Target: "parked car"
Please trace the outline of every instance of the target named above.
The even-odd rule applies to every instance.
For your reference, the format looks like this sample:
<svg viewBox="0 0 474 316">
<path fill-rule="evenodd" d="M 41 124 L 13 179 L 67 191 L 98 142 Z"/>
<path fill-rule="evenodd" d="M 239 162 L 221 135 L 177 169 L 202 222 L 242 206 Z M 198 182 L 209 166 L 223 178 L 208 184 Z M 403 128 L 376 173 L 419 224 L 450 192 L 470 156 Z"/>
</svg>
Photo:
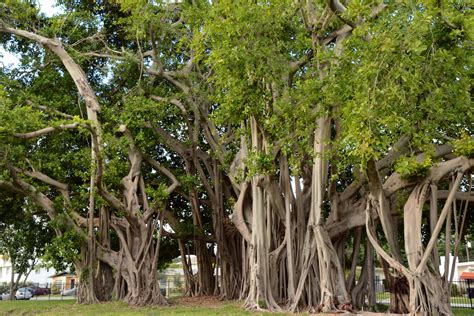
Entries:
<svg viewBox="0 0 474 316">
<path fill-rule="evenodd" d="M 10 300 L 10 292 L 6 292 L 0 295 L 0 300 Z"/>
<path fill-rule="evenodd" d="M 77 289 L 77 287 L 72 289 L 67 290 L 63 290 L 61 293 L 62 296 L 72 296 L 76 295 L 78 287 Z"/>
<path fill-rule="evenodd" d="M 33 295 L 47 295 L 51 293 L 50 290 L 50 288 L 37 287 L 33 287 L 32 289 L 33 291 Z"/>
<path fill-rule="evenodd" d="M 16 299 L 21 300 L 28 300 L 32 298 L 34 296 L 32 288 L 24 287 L 18 289 L 15 295 Z"/>
</svg>

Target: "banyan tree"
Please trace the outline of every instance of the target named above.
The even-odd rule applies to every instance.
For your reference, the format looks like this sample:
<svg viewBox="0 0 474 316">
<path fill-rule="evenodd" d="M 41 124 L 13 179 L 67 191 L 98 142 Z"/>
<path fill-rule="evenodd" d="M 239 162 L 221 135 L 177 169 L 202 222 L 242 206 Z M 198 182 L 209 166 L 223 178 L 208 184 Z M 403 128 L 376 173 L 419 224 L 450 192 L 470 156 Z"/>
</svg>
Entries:
<svg viewBox="0 0 474 316">
<path fill-rule="evenodd" d="M 472 63 L 468 52 L 472 37 L 467 2 L 354 2 L 295 0 L 263 1 L 59 1 L 64 12 L 47 18 L 31 2 L 14 0 L 0 5 L 0 30 L 4 47 L 18 54 L 22 64 L 13 69 L 2 68 L 0 130 L 2 162 L 0 189 L 22 195 L 46 211 L 61 242 L 73 242 L 78 250 L 72 257 L 81 276 L 80 302 L 89 303 L 119 298 L 133 305 L 169 304 L 161 293 L 157 274 L 163 238 L 174 241 L 182 259 L 186 295 L 218 295 L 224 299 L 241 299 L 249 310 L 292 311 L 376 310 L 374 267 L 382 268 L 390 295 L 390 311 L 450 315 L 449 293 L 453 275 L 439 272 L 439 255 L 459 254 L 459 245 L 471 223 L 474 150 L 471 90 Z M 197 255 L 198 274 L 193 272 L 188 255 Z"/>
</svg>

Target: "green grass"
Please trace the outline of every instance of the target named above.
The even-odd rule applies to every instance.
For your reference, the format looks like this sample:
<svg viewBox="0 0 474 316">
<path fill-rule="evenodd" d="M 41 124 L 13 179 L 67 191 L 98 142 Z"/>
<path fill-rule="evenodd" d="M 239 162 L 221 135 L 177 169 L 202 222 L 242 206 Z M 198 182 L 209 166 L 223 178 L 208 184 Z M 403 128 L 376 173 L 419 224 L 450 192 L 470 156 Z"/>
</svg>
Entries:
<svg viewBox="0 0 474 316">
<path fill-rule="evenodd" d="M 456 303 L 469 304 L 470 301 L 469 298 L 465 297 L 451 297 L 450 301 L 452 302 L 450 303 Z M 474 303 L 474 298 L 473 300 L 473 305 Z"/>
<path fill-rule="evenodd" d="M 469 298 L 465 297 L 458 297 L 460 296 L 454 297 L 455 296 L 451 297 L 450 302 L 453 304 L 468 304 L 470 303 Z M 376 298 L 377 296 L 377 301 L 384 300 L 389 300 L 390 298 L 390 293 L 386 292 L 382 292 L 384 293 L 377 293 Z M 474 315 L 474 310 L 471 310 L 472 315 Z M 474 304 L 474 298 L 473 300 L 473 306 Z"/>
<path fill-rule="evenodd" d="M 454 314 L 454 315 L 461 316 L 466 316 L 473 315 L 474 313 L 474 309 L 454 308 L 452 310 Z"/>
<path fill-rule="evenodd" d="M 131 307 L 122 302 L 112 302 L 100 304 L 88 305 L 79 305 L 72 301 L 0 301 L 0 315 L 98 315 L 102 316 L 109 315 L 207 315 L 265 315 L 262 313 L 254 313 L 244 310 L 240 307 L 238 302 L 225 302 L 218 306 L 202 307 L 172 305 L 168 307 Z"/>
<path fill-rule="evenodd" d="M 98 315 L 102 316 L 111 315 L 207 315 L 269 315 L 269 313 L 253 313 L 242 309 L 240 302 L 221 302 L 217 305 L 209 306 L 188 306 L 172 305 L 168 307 L 146 307 L 134 308 L 129 306 L 122 302 L 113 302 L 91 305 L 79 305 L 72 301 L 33 301 L 0 301 L 0 315 Z M 455 309 L 453 311 L 454 315 L 464 316 L 473 315 L 474 310 L 470 309 Z"/>
</svg>

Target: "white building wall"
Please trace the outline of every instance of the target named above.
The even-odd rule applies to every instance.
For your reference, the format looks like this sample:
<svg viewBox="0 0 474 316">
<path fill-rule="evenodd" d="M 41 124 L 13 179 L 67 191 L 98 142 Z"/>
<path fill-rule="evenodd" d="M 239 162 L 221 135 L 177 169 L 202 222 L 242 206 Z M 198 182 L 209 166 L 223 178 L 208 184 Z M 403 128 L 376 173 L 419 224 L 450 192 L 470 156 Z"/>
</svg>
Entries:
<svg viewBox="0 0 474 316">
<path fill-rule="evenodd" d="M 441 275 L 444 275 L 445 269 L 446 256 L 441 256 L 440 259 L 440 263 L 439 270 Z M 456 258 L 456 261 L 454 269 L 454 276 L 453 280 L 458 280 L 460 276 L 458 272 L 457 265 L 459 264 L 459 260 L 457 256 Z M 454 256 L 450 255 L 449 258 L 448 273 L 450 273 L 452 266 L 454 258 Z"/>
<path fill-rule="evenodd" d="M 459 262 L 459 258 L 457 256 L 454 269 L 454 275 L 453 280 L 457 281 L 458 280 L 460 279 L 462 273 L 465 272 L 474 272 L 474 261 L 466 262 Z M 439 270 L 441 275 L 444 275 L 445 262 L 446 262 L 445 256 L 441 256 L 440 259 L 440 263 Z M 454 256 L 450 255 L 449 260 L 449 265 L 448 272 L 450 272 L 454 258 Z"/>
<path fill-rule="evenodd" d="M 50 276 L 56 274 L 55 269 L 51 268 L 50 269 L 44 268 L 37 268 L 32 270 L 28 277 L 26 281 L 28 282 L 35 283 L 39 284 L 41 286 L 47 283 L 51 283 L 51 279 Z M 0 283 L 11 283 L 11 262 L 0 255 Z M 19 281 L 23 282 L 24 277 Z M 15 278 L 18 276 L 15 274 Z"/>
<path fill-rule="evenodd" d="M 52 281 L 53 280 L 49 277 L 52 275 L 56 274 L 56 273 L 55 269 L 51 268 L 41 268 L 37 269 L 33 269 L 28 277 L 27 282 L 30 282 L 34 283 L 39 284 L 40 287 L 43 287 L 47 283 L 51 283 Z"/>
<path fill-rule="evenodd" d="M 2 283 L 11 281 L 11 263 L 7 260 L 0 256 L 0 282 Z"/>
</svg>

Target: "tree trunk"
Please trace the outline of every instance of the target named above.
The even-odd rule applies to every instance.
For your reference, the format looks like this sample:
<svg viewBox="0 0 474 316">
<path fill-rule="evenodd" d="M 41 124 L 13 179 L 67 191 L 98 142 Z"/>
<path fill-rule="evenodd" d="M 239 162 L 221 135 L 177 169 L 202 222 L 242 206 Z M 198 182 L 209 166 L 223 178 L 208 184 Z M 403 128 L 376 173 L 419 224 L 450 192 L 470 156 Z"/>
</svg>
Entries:
<svg viewBox="0 0 474 316">
<path fill-rule="evenodd" d="M 99 302 L 96 296 L 95 291 L 94 283 L 89 281 L 94 278 L 93 272 L 88 268 L 92 265 L 96 263 L 96 262 L 89 263 L 92 259 L 89 252 L 88 245 L 82 245 L 80 254 L 81 258 L 80 260 L 76 260 L 75 265 L 76 272 L 79 276 L 79 281 L 80 285 L 77 294 L 77 302 L 80 304 L 95 304 Z"/>
<path fill-rule="evenodd" d="M 303 286 L 315 255 L 317 253 L 317 261 L 319 265 L 320 299 L 317 308 L 321 308 L 325 312 L 339 308 L 339 304 L 344 308 L 350 308 L 350 300 L 345 285 L 344 274 L 337 255 L 323 222 L 322 206 L 327 183 L 328 171 L 326 144 L 329 139 L 331 122 L 329 118 L 320 118 L 314 136 L 314 150 L 316 157 L 313 164 L 311 194 L 311 207 L 305 240 L 305 245 L 310 245 L 310 250 L 305 249 L 303 262 L 305 263 L 301 274 L 295 298 L 295 301 L 291 302 L 290 310 L 295 311 L 302 293 Z M 316 249 L 315 253 L 313 249 L 313 244 Z"/>
<path fill-rule="evenodd" d="M 239 292 L 242 286 L 243 275 L 242 277 L 241 263 L 243 259 L 241 247 L 242 243 L 242 238 L 233 225 L 224 215 L 224 211 L 222 208 L 214 209 L 214 230 L 217 244 L 216 265 L 216 275 L 218 279 L 216 286 L 216 292 L 222 299 L 237 299 L 239 296 Z"/>
<path fill-rule="evenodd" d="M 252 205 L 252 224 L 251 241 L 248 248 L 249 272 L 249 290 L 247 298 L 245 302 L 245 307 L 252 310 L 258 310 L 262 308 L 262 302 L 270 311 L 279 311 L 280 309 L 273 296 L 270 281 L 270 269 L 276 268 L 270 266 L 269 256 L 270 248 L 270 240 L 268 240 L 267 225 L 269 224 L 268 220 L 266 204 L 267 199 L 264 191 L 261 186 L 262 176 L 254 175 L 251 181 Z M 256 152 L 264 152 L 264 145 L 255 117 L 250 117 L 251 133 L 251 138 L 252 150 Z"/>
<path fill-rule="evenodd" d="M 181 263 L 182 265 L 185 282 L 184 287 L 184 295 L 187 296 L 193 296 L 196 291 L 196 282 L 195 277 L 193 274 L 191 259 L 190 259 L 189 255 L 186 251 L 184 243 L 181 239 L 178 239 L 178 241 L 181 257 Z"/>
<path fill-rule="evenodd" d="M 14 275 L 14 271 L 15 271 L 14 267 L 15 263 L 15 259 L 11 256 L 10 255 L 11 267 L 11 274 L 10 291 L 10 300 L 14 300 L 15 298 L 16 287 Z"/>
<path fill-rule="evenodd" d="M 95 282 L 95 291 L 97 299 L 101 302 L 109 301 L 112 299 L 114 290 L 114 284 L 115 282 L 112 267 L 105 263 L 98 260 L 97 265 L 97 269 L 94 276 Z M 109 231 L 110 225 L 110 218 L 109 210 L 105 207 L 101 207 L 100 211 L 99 222 L 99 227 L 98 242 L 101 246 L 106 248 L 110 248 L 110 235 Z M 119 298 L 118 293 L 115 293 L 115 297 Z"/>
<path fill-rule="evenodd" d="M 431 246 L 427 246 L 426 253 L 422 252 L 423 247 L 421 237 L 421 219 L 423 207 L 427 198 L 427 192 L 429 187 L 428 183 L 424 182 L 416 186 L 413 190 L 405 205 L 404 212 L 405 236 L 405 244 L 408 262 L 410 270 L 420 273 L 420 275 L 415 274 L 412 283 L 409 282 L 410 288 L 410 311 L 419 310 L 430 313 L 438 313 L 442 315 L 450 315 L 451 311 L 447 294 L 444 290 L 443 283 L 438 273 L 433 273 L 426 266 L 426 259 L 422 260 L 422 258 L 432 257 L 431 251 L 437 237 L 436 226 L 433 230 L 431 238 Z M 462 178 L 462 173 L 459 173 L 451 188 L 450 196 L 447 200 L 437 224 L 440 228 L 443 218 L 449 216 L 452 202 L 456 191 Z M 447 276 L 447 271 L 444 272 Z"/>
<path fill-rule="evenodd" d="M 167 305 L 168 303 L 161 293 L 157 276 L 157 263 L 159 251 L 160 235 L 162 224 L 160 224 L 160 231 L 157 237 L 153 236 L 154 228 L 157 224 L 151 221 L 146 224 L 139 219 L 136 226 L 124 227 L 123 225 L 113 221 L 112 226 L 117 233 L 120 241 L 121 248 L 119 261 L 121 266 L 119 271 L 126 284 L 127 293 L 123 300 L 133 306 L 158 305 Z"/>
</svg>

